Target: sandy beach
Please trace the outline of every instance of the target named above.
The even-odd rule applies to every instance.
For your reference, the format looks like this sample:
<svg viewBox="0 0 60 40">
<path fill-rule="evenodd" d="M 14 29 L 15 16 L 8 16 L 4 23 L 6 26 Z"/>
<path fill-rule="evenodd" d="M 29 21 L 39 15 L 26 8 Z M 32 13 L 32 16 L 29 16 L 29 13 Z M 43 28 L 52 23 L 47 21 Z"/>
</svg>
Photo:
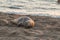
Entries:
<svg viewBox="0 0 60 40">
<path fill-rule="evenodd" d="M 37 16 L 25 15 L 21 15 L 13 14 L 9 14 L 1 12 L 0 13 L 0 40 L 60 40 L 60 19 L 59 18 L 55 18 L 43 16 Z M 10 23 L 6 24 L 6 22 L 14 19 L 22 16 L 28 16 L 32 18 L 35 22 L 35 27 L 28 29 L 25 28 L 21 26 L 22 27 L 18 27 L 17 25 Z M 2 20 L 4 20 L 8 20 L 5 22 Z"/>
</svg>

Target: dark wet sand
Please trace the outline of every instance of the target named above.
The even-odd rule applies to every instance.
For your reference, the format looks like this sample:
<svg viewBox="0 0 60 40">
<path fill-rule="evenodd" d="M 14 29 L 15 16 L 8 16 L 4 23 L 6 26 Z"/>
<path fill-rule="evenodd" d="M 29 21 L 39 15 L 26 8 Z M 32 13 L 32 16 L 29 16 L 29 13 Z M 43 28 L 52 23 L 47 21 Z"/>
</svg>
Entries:
<svg viewBox="0 0 60 40">
<path fill-rule="evenodd" d="M 17 25 L 10 23 L 6 24 L 6 22 L 2 21 L 5 20 L 6 20 L 10 22 L 10 20 L 12 20 L 21 16 L 24 16 L 24 15 L 20 15 L 10 14 L 5 14 L 1 12 L 0 13 L 0 40 L 60 40 L 60 19 L 58 18 L 54 18 L 43 16 L 35 16 L 25 15 L 25 16 L 28 16 L 32 18 L 35 22 L 36 23 L 34 28 L 27 29 L 21 26 L 22 27 L 17 27 Z M 2 19 L 2 20 L 1 20 L 1 19 Z"/>
</svg>

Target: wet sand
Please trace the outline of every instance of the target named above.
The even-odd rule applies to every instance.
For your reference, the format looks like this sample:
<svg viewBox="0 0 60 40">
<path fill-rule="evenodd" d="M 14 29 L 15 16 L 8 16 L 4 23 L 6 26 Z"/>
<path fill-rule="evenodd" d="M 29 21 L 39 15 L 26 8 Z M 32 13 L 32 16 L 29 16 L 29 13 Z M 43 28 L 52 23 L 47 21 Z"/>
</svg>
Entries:
<svg viewBox="0 0 60 40">
<path fill-rule="evenodd" d="M 35 16 L 27 15 L 23 15 L 11 14 L 7 14 L 0 12 L 0 40 L 60 40 L 60 19 L 59 18 L 55 18 L 43 16 Z M 35 27 L 27 29 L 21 26 L 22 27 L 18 27 L 17 25 L 10 23 L 6 24 L 6 22 L 11 22 L 9 21 L 12 20 L 16 18 L 21 17 L 22 16 L 28 16 L 32 18 L 34 20 L 36 24 L 35 23 Z M 5 22 L 2 20 L 4 20 L 8 20 Z"/>
</svg>

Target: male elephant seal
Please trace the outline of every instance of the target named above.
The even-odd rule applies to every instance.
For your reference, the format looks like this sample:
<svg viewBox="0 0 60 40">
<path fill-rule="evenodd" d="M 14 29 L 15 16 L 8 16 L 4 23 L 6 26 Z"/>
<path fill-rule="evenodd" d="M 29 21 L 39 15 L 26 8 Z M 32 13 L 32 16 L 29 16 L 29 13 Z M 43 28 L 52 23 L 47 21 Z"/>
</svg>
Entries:
<svg viewBox="0 0 60 40">
<path fill-rule="evenodd" d="M 21 16 L 23 17 L 20 17 L 11 21 L 13 23 L 17 24 L 17 26 L 24 26 L 25 28 L 29 28 L 34 27 L 35 23 L 34 20 L 33 20 L 29 17 L 25 16 Z"/>
</svg>

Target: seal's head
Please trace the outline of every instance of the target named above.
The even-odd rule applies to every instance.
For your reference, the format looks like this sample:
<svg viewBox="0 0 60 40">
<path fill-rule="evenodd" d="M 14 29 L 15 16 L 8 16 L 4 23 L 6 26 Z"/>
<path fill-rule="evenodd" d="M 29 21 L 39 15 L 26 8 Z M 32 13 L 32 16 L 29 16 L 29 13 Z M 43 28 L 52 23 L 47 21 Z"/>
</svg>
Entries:
<svg viewBox="0 0 60 40">
<path fill-rule="evenodd" d="M 34 27 L 35 23 L 33 20 L 29 20 L 25 21 L 25 22 L 24 26 L 28 28 L 30 28 Z"/>
</svg>

